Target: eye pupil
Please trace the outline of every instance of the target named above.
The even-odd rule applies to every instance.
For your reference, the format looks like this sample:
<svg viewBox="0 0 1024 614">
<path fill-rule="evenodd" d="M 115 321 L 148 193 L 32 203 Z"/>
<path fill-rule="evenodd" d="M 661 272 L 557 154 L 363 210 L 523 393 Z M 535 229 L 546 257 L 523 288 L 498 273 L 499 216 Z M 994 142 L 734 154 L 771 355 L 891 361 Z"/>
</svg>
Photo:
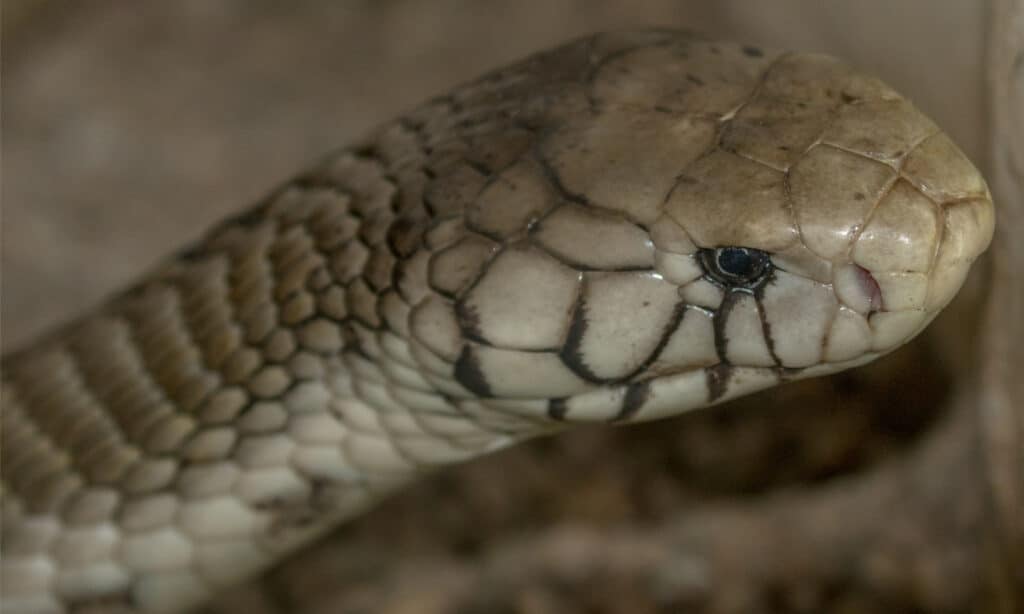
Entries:
<svg viewBox="0 0 1024 614">
<path fill-rule="evenodd" d="M 752 288 L 762 283 L 768 276 L 771 264 L 768 254 L 760 250 L 751 248 L 735 246 L 720 247 L 713 250 L 709 249 L 701 250 L 701 261 L 708 276 L 713 280 L 720 284 L 731 287 Z"/>
<path fill-rule="evenodd" d="M 754 259 L 749 251 L 743 248 L 729 247 L 718 250 L 717 257 L 717 262 L 720 269 L 727 274 L 739 277 L 746 277 L 750 275 L 754 272 L 755 266 Z"/>
</svg>

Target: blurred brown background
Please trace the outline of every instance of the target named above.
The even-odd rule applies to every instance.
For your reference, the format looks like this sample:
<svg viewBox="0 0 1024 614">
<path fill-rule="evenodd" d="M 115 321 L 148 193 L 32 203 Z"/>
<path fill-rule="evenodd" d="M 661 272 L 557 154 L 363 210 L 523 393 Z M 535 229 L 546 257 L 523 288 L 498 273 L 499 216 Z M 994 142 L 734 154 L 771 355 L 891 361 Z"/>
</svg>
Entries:
<svg viewBox="0 0 1024 614">
<path fill-rule="evenodd" d="M 254 584 L 231 593 L 212 608 L 219 612 L 553 613 L 736 612 L 1010 612 L 1015 602 L 1001 572 L 1001 534 L 994 537 L 973 412 L 952 408 L 971 364 L 978 302 L 965 300 L 940 322 L 941 332 L 868 369 L 796 386 L 669 422 L 626 429 L 593 429 L 533 443 L 430 478 Z M 643 25 L 680 26 L 767 46 L 823 51 L 843 57 L 890 82 L 936 120 L 984 170 L 990 149 L 984 62 L 990 4 L 957 0 L 774 1 L 438 0 L 293 1 L 250 0 L 104 1 L 6 0 L 3 5 L 2 346 L 9 350 L 97 301 L 226 213 L 239 209 L 322 154 L 428 97 L 501 63 L 587 31 Z M 970 282 L 977 294 L 988 282 L 983 272 Z"/>
</svg>

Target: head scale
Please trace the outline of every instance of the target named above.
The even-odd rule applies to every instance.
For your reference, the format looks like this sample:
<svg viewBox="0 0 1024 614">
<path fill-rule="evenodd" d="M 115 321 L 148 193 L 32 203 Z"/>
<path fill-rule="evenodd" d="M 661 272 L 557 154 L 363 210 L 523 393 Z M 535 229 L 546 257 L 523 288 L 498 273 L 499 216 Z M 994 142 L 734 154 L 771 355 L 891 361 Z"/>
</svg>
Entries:
<svg viewBox="0 0 1024 614">
<path fill-rule="evenodd" d="M 427 301 L 412 315 L 413 333 L 441 325 L 460 332 L 446 337 L 455 382 L 490 405 L 559 421 L 647 419 L 713 403 L 794 378 L 829 373 L 866 362 L 912 339 L 952 298 L 992 235 L 993 209 L 988 190 L 976 169 L 938 128 L 891 88 L 829 57 L 764 50 L 662 31 L 599 36 L 563 49 L 557 80 L 544 83 L 542 59 L 527 63 L 536 93 L 522 102 L 513 121 L 473 142 L 523 142 L 475 191 L 461 218 L 468 235 L 433 258 L 431 272 L 441 278 L 454 262 L 479 261 L 463 286 L 442 301 Z M 514 68 L 493 77 L 489 83 L 516 82 Z"/>
</svg>

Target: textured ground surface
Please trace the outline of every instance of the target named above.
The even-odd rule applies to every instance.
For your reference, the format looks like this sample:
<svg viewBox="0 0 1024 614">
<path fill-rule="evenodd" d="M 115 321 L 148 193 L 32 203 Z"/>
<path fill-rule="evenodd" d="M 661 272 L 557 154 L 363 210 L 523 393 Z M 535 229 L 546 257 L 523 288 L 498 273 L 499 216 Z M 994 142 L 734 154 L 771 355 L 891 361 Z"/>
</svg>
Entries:
<svg viewBox="0 0 1024 614">
<path fill-rule="evenodd" d="M 981 57 L 982 15 L 963 2 L 938 11 L 931 2 L 862 2 L 851 16 L 810 2 L 772 3 L 771 10 L 733 1 L 694 9 L 698 2 L 369 2 L 325 3 L 217 2 L 141 3 L 133 12 L 114 2 L 79 3 L 72 8 L 24 0 L 5 3 L 3 73 L 3 346 L 11 348 L 105 294 L 219 217 L 245 204 L 319 155 L 432 94 L 531 50 L 589 30 L 653 23 L 692 27 L 765 45 L 823 50 L 847 57 L 906 92 L 979 162 L 984 160 Z M 981 554 L 958 545 L 980 541 L 979 510 L 942 490 L 943 483 L 955 481 L 959 465 L 934 467 L 915 480 L 915 460 L 946 444 L 942 411 L 947 369 L 970 362 L 963 349 L 941 365 L 929 358 L 958 344 L 953 332 L 969 333 L 970 303 L 944 321 L 950 335 L 915 345 L 872 369 L 763 396 L 719 411 L 632 429 L 588 431 L 536 443 L 439 476 L 397 498 L 256 585 L 227 596 L 219 612 L 409 612 L 672 612 L 687 604 L 697 611 L 960 611 L 979 589 L 973 579 Z M 907 465 L 902 488 L 872 482 L 873 470 Z M 826 559 L 813 559 L 814 542 L 837 541 L 849 549 Z M 869 519 L 892 516 L 884 531 Z M 818 492 L 837 495 L 815 508 Z M 854 498 L 875 488 L 879 496 Z"/>
</svg>

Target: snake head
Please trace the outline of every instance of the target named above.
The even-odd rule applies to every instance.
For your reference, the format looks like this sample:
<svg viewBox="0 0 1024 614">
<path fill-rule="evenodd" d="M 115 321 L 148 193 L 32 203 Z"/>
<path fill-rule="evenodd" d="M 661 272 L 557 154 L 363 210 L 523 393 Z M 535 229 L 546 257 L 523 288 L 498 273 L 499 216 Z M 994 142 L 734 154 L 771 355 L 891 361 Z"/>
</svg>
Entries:
<svg viewBox="0 0 1024 614">
<path fill-rule="evenodd" d="M 956 294 L 974 260 L 987 248 L 993 232 L 993 206 L 984 179 L 950 139 L 903 97 L 878 80 L 826 56 L 779 52 L 658 31 L 598 36 L 562 53 L 562 70 L 576 52 L 583 77 L 537 88 L 542 94 L 527 98 L 504 138 L 518 130 L 526 147 L 485 183 L 466 208 L 463 220 L 470 235 L 433 259 L 431 272 L 438 280 L 473 259 L 472 281 L 442 301 L 427 301 L 413 317 L 413 332 L 435 333 L 441 321 L 456 384 L 492 404 L 562 420 L 648 419 L 714 403 L 788 380 L 833 372 L 870 361 L 915 337 Z"/>
</svg>

